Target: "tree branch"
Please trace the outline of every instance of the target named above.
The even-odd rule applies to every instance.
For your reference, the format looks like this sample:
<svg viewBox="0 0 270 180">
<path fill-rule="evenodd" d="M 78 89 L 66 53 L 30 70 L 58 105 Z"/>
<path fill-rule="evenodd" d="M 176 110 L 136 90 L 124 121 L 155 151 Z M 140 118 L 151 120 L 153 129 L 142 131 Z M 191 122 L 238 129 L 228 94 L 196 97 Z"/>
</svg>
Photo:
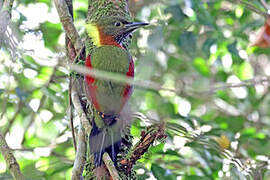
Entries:
<svg viewBox="0 0 270 180">
<path fill-rule="evenodd" d="M 69 109 L 68 107 L 69 111 L 69 113 L 70 125 L 72 134 L 73 144 L 75 149 L 75 153 L 77 150 L 76 135 L 75 135 L 74 120 L 73 122 L 74 116 L 73 118 L 72 103 L 72 89 L 73 79 L 71 75 L 69 78 Z"/>
<path fill-rule="evenodd" d="M 87 145 L 85 137 L 87 137 L 86 136 L 85 132 L 89 132 L 91 131 L 91 127 L 86 115 L 82 107 L 77 91 L 75 86 L 72 86 L 71 95 L 73 104 L 77 113 L 77 114 L 80 118 L 80 126 L 78 135 L 77 148 L 74 164 L 72 172 L 72 180 L 78 180 L 81 178 L 84 167 L 84 166 L 86 159 L 86 148 L 87 150 L 86 143 Z"/>
<path fill-rule="evenodd" d="M 139 88 L 156 91 L 167 91 L 172 92 L 179 95 L 183 90 L 184 89 L 166 88 L 162 87 L 162 84 L 161 84 L 151 81 L 134 80 L 134 79 L 115 73 L 93 69 L 89 69 L 79 65 L 74 65 L 74 64 L 70 66 L 71 70 L 73 70 L 78 73 L 86 75 L 90 75 L 96 78 L 120 83 L 124 83 L 132 85 Z M 225 90 L 231 88 L 253 86 L 257 84 L 262 84 L 268 82 L 270 82 L 270 77 L 268 76 L 261 76 L 263 77 L 259 77 L 247 80 L 237 83 L 223 83 L 217 84 L 213 86 L 208 89 L 202 90 L 204 89 L 198 90 L 196 90 L 192 88 L 187 88 L 187 90 L 191 93 L 200 95 L 203 94 L 212 94 L 219 90 Z"/>
<path fill-rule="evenodd" d="M 81 126 L 79 129 L 78 136 L 78 141 L 76 154 L 73 166 L 72 173 L 72 180 L 80 180 L 82 176 L 82 174 L 84 167 L 86 159 L 86 148 L 87 150 L 86 144 L 85 135 L 84 131 Z"/>
<path fill-rule="evenodd" d="M 89 132 L 90 132 L 92 128 L 86 115 L 82 107 L 78 93 L 75 86 L 73 86 L 72 89 L 72 101 L 74 105 L 76 111 L 80 118 L 80 122 L 84 131 Z"/>
<path fill-rule="evenodd" d="M 70 125 L 72 134 L 73 144 L 75 149 L 75 153 L 77 151 L 77 147 L 75 131 L 73 120 L 72 99 L 71 94 L 71 93 L 73 82 L 73 76 L 70 75 L 69 78 L 69 109 L 69 113 Z M 69 62 L 72 63 L 76 57 L 76 51 L 74 46 L 71 40 L 66 33 L 65 37 L 66 43 L 65 41 L 66 49 L 66 53 L 69 59 Z M 72 0 L 65 0 L 68 8 L 69 13 L 73 22 L 73 4 Z"/>
<path fill-rule="evenodd" d="M 1 132 L 0 133 L 0 151 L 3 156 L 12 175 L 15 180 L 23 180 L 25 179 L 20 170 L 19 164 L 17 162 L 11 150 L 8 146 L 6 141 Z"/>
<path fill-rule="evenodd" d="M 4 138 L 5 136 L 8 132 L 15 121 L 17 116 L 20 112 L 23 105 L 23 103 L 21 99 L 20 99 L 17 105 L 16 111 L 13 116 L 8 122 L 8 124 L 4 132 L 3 133 Z"/>
<path fill-rule="evenodd" d="M 83 43 L 82 43 L 79 35 L 73 23 L 73 19 L 70 13 L 69 14 L 69 9 L 67 5 L 65 0 L 54 0 L 55 5 L 57 9 L 60 19 L 61 22 L 65 31 L 67 36 L 68 36 L 72 43 L 75 48 L 77 54 L 79 54 L 83 46 Z"/>
<path fill-rule="evenodd" d="M 87 150 L 86 144 L 87 144 L 85 139 L 86 135 L 85 131 L 90 133 L 91 128 L 90 124 L 83 109 L 78 92 L 80 92 L 74 84 L 73 85 L 74 81 L 72 76 L 70 76 L 69 92 L 70 110 L 71 126 L 73 134 L 74 142 L 75 149 L 77 149 L 74 163 L 72 173 L 72 180 L 77 180 L 81 179 L 84 166 L 86 159 L 86 148 Z M 71 65 L 78 54 L 79 54 L 83 46 L 79 35 L 73 23 L 73 13 L 72 0 L 54 0 L 61 22 L 65 30 L 66 34 L 66 45 L 67 55 L 69 59 Z M 76 145 L 73 124 L 72 120 L 73 118 L 71 107 L 72 102 L 76 111 L 80 118 L 80 127 L 78 135 L 77 148 Z"/>
<path fill-rule="evenodd" d="M 159 127 L 152 126 L 148 127 L 146 132 L 142 131 L 141 136 L 141 138 L 138 143 L 134 148 L 131 153 L 130 158 L 121 160 L 120 165 L 121 163 L 122 169 L 125 169 L 127 174 L 130 174 L 134 165 L 138 159 L 142 158 L 141 157 L 149 148 L 154 143 L 156 139 L 161 139 L 166 137 L 164 130 L 164 125 L 163 123 L 158 126 Z"/>
<path fill-rule="evenodd" d="M 266 11 L 270 10 L 270 5 L 264 0 L 260 0 L 262 5 L 264 6 L 265 10 L 268 10 Z"/>
<path fill-rule="evenodd" d="M 239 0 L 228 0 L 229 2 L 234 3 L 238 3 L 243 5 L 250 10 L 258 14 L 263 16 L 263 17 L 267 18 L 269 17 L 268 13 L 262 11 L 255 6 L 251 3 L 247 1 Z"/>
<path fill-rule="evenodd" d="M 80 65 L 77 65 L 73 64 L 69 67 L 74 71 L 84 75 L 90 75 L 96 78 L 101 79 L 112 81 L 116 82 L 129 84 L 140 88 L 152 90 L 156 91 L 163 90 L 167 91 L 176 92 L 176 90 L 175 89 L 163 88 L 162 85 L 159 84 L 152 81 L 136 81 L 132 78 L 119 74 L 111 72 L 94 69 L 89 69 Z"/>
<path fill-rule="evenodd" d="M 6 32 L 8 24 L 9 24 L 11 17 L 11 12 L 13 4 L 13 1 L 15 0 L 5 0 L 4 3 L 1 4 L 3 5 L 2 10 L 0 7 L 0 48 L 1 46 L 4 34 Z"/>
<path fill-rule="evenodd" d="M 120 180 L 121 178 L 119 176 L 118 172 L 115 167 L 113 162 L 108 154 L 109 153 L 104 153 L 103 158 L 104 163 L 106 166 L 106 167 L 108 170 L 112 179 L 113 180 Z"/>
<path fill-rule="evenodd" d="M 214 93 L 218 90 L 223 90 L 231 88 L 244 87 L 253 86 L 258 84 L 269 83 L 270 81 L 270 77 L 268 76 L 261 76 L 263 77 L 252 78 L 254 79 L 245 80 L 241 82 L 237 83 L 223 83 L 219 85 L 216 85 L 211 88 L 208 90 L 192 91 L 199 93 L 210 94 Z"/>
</svg>

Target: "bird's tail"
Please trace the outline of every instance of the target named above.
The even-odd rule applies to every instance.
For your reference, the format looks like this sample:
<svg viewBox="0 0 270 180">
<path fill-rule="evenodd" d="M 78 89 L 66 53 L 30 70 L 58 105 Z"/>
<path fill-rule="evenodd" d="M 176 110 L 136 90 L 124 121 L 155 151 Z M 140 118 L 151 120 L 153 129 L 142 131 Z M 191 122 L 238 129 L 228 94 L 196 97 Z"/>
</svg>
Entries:
<svg viewBox="0 0 270 180">
<path fill-rule="evenodd" d="M 119 114 L 116 116 L 101 114 L 98 115 L 102 118 L 104 125 L 96 125 L 96 121 L 92 121 L 92 128 L 89 139 L 90 149 L 91 154 L 94 155 L 95 167 L 99 167 L 103 164 L 102 157 L 105 152 L 109 154 L 116 167 L 117 165 L 117 154 L 120 152 L 125 154 L 125 152 L 122 152 L 124 147 L 130 148 L 131 145 L 129 141 L 130 137 L 129 127 L 131 126 L 132 120 L 131 112 L 129 106 L 126 105 Z"/>
<path fill-rule="evenodd" d="M 94 156 L 94 160 L 96 168 L 97 167 L 102 165 L 102 157 L 105 152 L 107 152 L 110 156 L 112 160 L 115 164 L 116 166 L 117 154 L 119 153 L 122 139 L 122 127 L 119 120 L 118 122 L 115 118 L 112 120 L 110 125 L 106 125 L 106 126 L 102 128 L 98 128 L 94 121 L 93 124 L 92 129 L 89 140 L 90 142 L 90 151 Z"/>
</svg>

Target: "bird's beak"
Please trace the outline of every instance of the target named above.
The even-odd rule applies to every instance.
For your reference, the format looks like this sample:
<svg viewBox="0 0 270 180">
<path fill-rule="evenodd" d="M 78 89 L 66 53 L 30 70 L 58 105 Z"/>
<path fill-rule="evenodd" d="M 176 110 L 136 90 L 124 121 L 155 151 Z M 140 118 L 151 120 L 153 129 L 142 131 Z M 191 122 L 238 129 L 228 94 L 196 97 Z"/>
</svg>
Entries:
<svg viewBox="0 0 270 180">
<path fill-rule="evenodd" d="M 132 34 L 133 31 L 140 27 L 142 27 L 150 24 L 147 23 L 139 22 L 133 22 L 125 24 L 123 29 L 122 30 L 118 35 L 116 38 L 117 42 L 119 42 L 119 44 L 122 44 L 129 35 Z"/>
<path fill-rule="evenodd" d="M 137 29 L 138 28 L 149 25 L 149 23 L 139 22 L 130 22 L 132 23 L 125 24 L 125 28 L 126 30 L 124 31 L 128 32 L 131 32 Z"/>
</svg>

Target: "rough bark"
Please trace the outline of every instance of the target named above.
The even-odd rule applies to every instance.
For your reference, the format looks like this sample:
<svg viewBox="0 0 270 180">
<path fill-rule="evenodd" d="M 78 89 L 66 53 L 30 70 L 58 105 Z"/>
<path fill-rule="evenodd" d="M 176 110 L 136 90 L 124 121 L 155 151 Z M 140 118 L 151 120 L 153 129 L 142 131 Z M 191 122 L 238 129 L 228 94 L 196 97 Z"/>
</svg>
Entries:
<svg viewBox="0 0 270 180">
<path fill-rule="evenodd" d="M 0 133 L 0 151 L 4 158 L 7 164 L 7 168 L 9 169 L 11 174 L 15 180 L 23 180 L 25 179 L 20 170 L 19 164 L 17 162 L 11 150 L 7 144 L 4 137 L 3 136 L 1 132 Z"/>
<path fill-rule="evenodd" d="M 3 41 L 4 35 L 7 29 L 8 25 L 10 22 L 11 16 L 11 12 L 13 4 L 14 1 L 12 0 L 5 0 L 3 3 L 3 0 L 1 0 L 0 5 L 0 48 Z"/>
</svg>

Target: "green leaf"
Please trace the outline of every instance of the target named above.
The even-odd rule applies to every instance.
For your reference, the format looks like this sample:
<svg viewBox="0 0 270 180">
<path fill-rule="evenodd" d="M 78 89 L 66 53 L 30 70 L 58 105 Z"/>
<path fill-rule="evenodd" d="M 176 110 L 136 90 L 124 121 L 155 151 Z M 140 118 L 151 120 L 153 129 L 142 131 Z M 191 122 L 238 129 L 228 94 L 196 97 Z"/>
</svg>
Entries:
<svg viewBox="0 0 270 180">
<path fill-rule="evenodd" d="M 242 135 L 245 135 L 252 136 L 256 133 L 256 129 L 254 128 L 247 128 L 242 131 Z"/>
<path fill-rule="evenodd" d="M 194 10 L 196 14 L 197 20 L 200 24 L 208 26 L 213 27 L 215 26 L 214 17 L 210 15 L 209 10 L 207 10 L 203 3 L 201 1 L 193 0 L 192 1 L 192 5 L 193 3 Z"/>
<path fill-rule="evenodd" d="M 45 46 L 47 47 L 53 51 L 58 48 L 58 39 L 60 35 L 62 32 L 62 27 L 60 23 L 56 24 L 46 21 L 40 25 L 41 30 L 43 34 L 43 40 L 44 38 Z"/>
<path fill-rule="evenodd" d="M 25 63 L 24 66 L 25 67 L 31 68 L 35 70 L 39 70 L 37 69 L 40 68 L 40 65 L 36 63 L 36 62 L 33 58 L 33 57 L 26 55 L 25 54 L 21 60 Z"/>
<path fill-rule="evenodd" d="M 141 129 L 140 129 L 136 126 L 132 125 L 134 126 L 131 126 L 130 132 L 132 136 L 139 137 L 141 133 Z"/>
<path fill-rule="evenodd" d="M 150 152 L 153 153 L 162 152 L 164 147 L 164 143 L 161 143 L 155 146 L 151 146 L 149 149 Z"/>
<path fill-rule="evenodd" d="M 170 172 L 171 171 L 168 171 L 164 169 L 160 166 L 156 164 L 152 164 L 151 169 L 152 172 L 155 178 L 157 178 L 157 180 L 175 180 L 175 177 L 172 176 Z"/>
<path fill-rule="evenodd" d="M 209 66 L 208 66 L 206 61 L 202 58 L 195 58 L 193 62 L 193 65 L 196 70 L 202 75 L 208 77 L 210 76 L 210 71 Z"/>
<path fill-rule="evenodd" d="M 177 71 L 175 72 L 177 73 L 182 72 L 187 70 L 187 68 L 182 59 L 176 58 L 177 57 L 170 56 L 168 60 L 168 69 L 173 70 Z"/>
<path fill-rule="evenodd" d="M 249 63 L 245 61 L 245 62 L 242 63 L 238 68 L 237 74 L 238 76 L 241 80 L 245 80 L 252 79 L 253 77 L 253 69 L 251 65 L 249 64 L 251 63 Z"/>
<path fill-rule="evenodd" d="M 41 180 L 43 179 L 42 176 L 44 173 L 42 172 L 37 170 L 35 166 L 36 162 L 35 160 L 24 160 L 20 162 L 20 165 L 22 169 L 22 172 L 28 180 L 29 179 Z"/>
<path fill-rule="evenodd" d="M 50 67 L 41 67 L 39 71 L 39 73 L 37 77 L 35 77 L 44 83 L 49 80 L 52 73 L 52 68 Z"/>
</svg>

